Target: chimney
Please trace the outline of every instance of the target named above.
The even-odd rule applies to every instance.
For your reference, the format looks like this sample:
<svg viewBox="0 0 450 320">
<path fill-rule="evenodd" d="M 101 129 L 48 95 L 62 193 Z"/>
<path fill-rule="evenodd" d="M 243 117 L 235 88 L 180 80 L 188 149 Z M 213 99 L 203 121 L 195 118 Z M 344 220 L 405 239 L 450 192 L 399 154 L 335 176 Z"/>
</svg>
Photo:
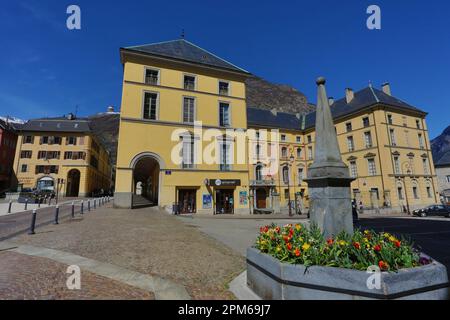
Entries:
<svg viewBox="0 0 450 320">
<path fill-rule="evenodd" d="M 277 109 L 273 108 L 272 110 L 271 108 L 271 112 L 275 117 L 277 114 Z"/>
<path fill-rule="evenodd" d="M 353 89 L 349 88 L 346 88 L 345 92 L 346 96 L 346 102 L 349 103 L 353 100 L 354 96 L 354 94 Z"/>
<path fill-rule="evenodd" d="M 390 96 L 391 96 L 391 90 L 390 85 L 387 81 L 386 83 L 382 84 L 382 91 L 386 94 Z"/>
<path fill-rule="evenodd" d="M 108 106 L 107 111 L 109 113 L 115 112 L 114 111 L 114 106 Z"/>
<path fill-rule="evenodd" d="M 333 97 L 329 97 L 328 100 L 329 106 L 332 106 L 334 103 L 334 98 Z"/>
</svg>

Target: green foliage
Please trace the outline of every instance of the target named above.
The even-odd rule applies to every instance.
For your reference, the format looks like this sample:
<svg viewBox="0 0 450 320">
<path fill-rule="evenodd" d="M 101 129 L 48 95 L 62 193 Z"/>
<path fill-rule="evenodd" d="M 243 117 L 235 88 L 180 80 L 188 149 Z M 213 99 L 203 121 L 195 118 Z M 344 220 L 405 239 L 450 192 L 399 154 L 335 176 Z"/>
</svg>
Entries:
<svg viewBox="0 0 450 320">
<path fill-rule="evenodd" d="M 396 271 L 403 268 L 411 268 L 419 265 L 419 254 L 413 247 L 410 241 L 404 239 L 400 240 L 388 233 L 378 233 L 367 230 L 363 232 L 356 230 L 352 236 L 343 232 L 334 238 L 325 239 L 317 226 L 313 225 L 308 229 L 303 225 L 299 224 L 280 227 L 274 224 L 261 228 L 255 246 L 259 250 L 272 256 L 283 262 L 308 266 L 312 265 L 346 268 L 366 271 L 369 266 L 377 265 L 384 271 Z"/>
</svg>

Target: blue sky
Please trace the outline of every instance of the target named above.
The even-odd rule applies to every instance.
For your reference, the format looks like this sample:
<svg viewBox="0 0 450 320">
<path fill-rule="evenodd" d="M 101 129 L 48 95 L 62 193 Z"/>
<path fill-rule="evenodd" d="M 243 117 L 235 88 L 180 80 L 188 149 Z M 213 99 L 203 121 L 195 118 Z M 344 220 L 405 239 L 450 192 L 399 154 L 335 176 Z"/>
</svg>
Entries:
<svg viewBox="0 0 450 320">
<path fill-rule="evenodd" d="M 10 115 L 26 119 L 45 116 L 57 116 L 74 111 L 78 105 L 78 115 L 86 115 L 106 110 L 107 105 L 120 106 L 122 73 L 119 57 L 119 47 L 177 39 L 184 28 L 188 40 L 269 81 L 291 85 L 305 94 L 312 103 L 316 101 L 315 80 L 320 74 L 327 78 L 328 95 L 341 99 L 345 88 L 362 89 L 370 81 L 378 88 L 383 82 L 390 81 L 393 95 L 429 112 L 428 123 L 432 139 L 450 124 L 450 98 L 448 94 L 450 85 L 450 5 L 448 1 L 401 0 L 391 1 L 371 0 L 273 1 L 196 1 L 103 1 L 19 0 L 0 2 L 0 34 L 2 41 L 0 53 L 0 115 Z M 71 3 L 81 6 L 82 20 L 81 31 L 71 31 L 66 28 L 66 9 Z M 372 4 L 380 5 L 382 15 L 382 30 L 371 30 L 366 29 L 366 8 Z"/>
</svg>

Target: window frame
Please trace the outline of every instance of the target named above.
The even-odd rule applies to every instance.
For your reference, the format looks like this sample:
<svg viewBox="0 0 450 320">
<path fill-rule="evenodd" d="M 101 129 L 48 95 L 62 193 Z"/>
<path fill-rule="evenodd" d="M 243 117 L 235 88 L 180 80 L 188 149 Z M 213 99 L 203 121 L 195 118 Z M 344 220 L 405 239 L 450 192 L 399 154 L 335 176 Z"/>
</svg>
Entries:
<svg viewBox="0 0 450 320">
<path fill-rule="evenodd" d="M 190 124 L 194 124 L 195 120 L 196 122 L 197 114 L 197 101 L 196 97 L 192 96 L 183 96 L 182 99 L 182 103 L 181 122 L 183 123 Z M 184 110 L 185 104 L 185 99 L 192 99 L 193 101 L 193 107 L 192 118 L 192 122 L 183 120 L 185 119 L 184 114 L 185 108 Z"/>
<path fill-rule="evenodd" d="M 232 110 L 231 102 L 227 101 L 220 101 L 219 99 L 218 104 L 218 121 L 219 127 L 226 128 L 231 128 L 232 126 Z M 230 122 L 226 125 L 222 125 L 221 122 L 221 105 L 223 104 L 227 104 L 228 106 L 228 122 Z"/>
<path fill-rule="evenodd" d="M 153 67 L 149 66 L 145 66 L 144 69 L 144 76 L 143 83 L 147 85 L 160 85 L 161 74 L 161 70 L 158 68 Z M 157 82 L 155 84 L 151 83 L 149 83 L 145 80 L 147 80 L 147 72 L 148 70 L 152 71 L 156 71 L 158 74 L 157 78 Z"/>
<path fill-rule="evenodd" d="M 197 91 L 197 75 L 188 73 L 183 73 L 182 82 L 182 86 L 183 90 L 190 91 Z M 194 79 L 194 88 L 192 89 L 187 89 L 185 86 L 185 78 L 187 77 L 193 77 Z"/>
<path fill-rule="evenodd" d="M 227 80 L 219 79 L 218 80 L 218 86 L 217 91 L 218 89 L 218 95 L 223 96 L 231 96 L 231 82 Z M 226 94 L 222 94 L 220 88 L 220 84 L 222 83 L 227 83 L 228 85 L 228 93 Z"/>
<path fill-rule="evenodd" d="M 159 115 L 160 97 L 160 93 L 156 91 L 144 90 L 143 91 L 142 98 L 141 117 L 144 120 L 156 121 L 159 120 Z M 145 97 L 147 93 L 150 94 L 156 94 L 155 119 L 146 118 L 144 117 L 145 111 Z M 150 108 L 149 110 L 149 116 L 150 114 Z"/>
</svg>

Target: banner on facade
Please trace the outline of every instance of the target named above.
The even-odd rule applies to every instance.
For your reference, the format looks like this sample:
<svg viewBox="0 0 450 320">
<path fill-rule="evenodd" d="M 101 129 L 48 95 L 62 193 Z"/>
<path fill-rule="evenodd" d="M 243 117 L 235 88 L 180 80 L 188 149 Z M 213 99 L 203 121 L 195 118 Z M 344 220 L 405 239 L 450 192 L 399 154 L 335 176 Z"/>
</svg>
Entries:
<svg viewBox="0 0 450 320">
<path fill-rule="evenodd" d="M 203 194 L 202 199 L 202 208 L 205 209 L 211 209 L 212 207 L 212 195 L 210 194 Z"/>
<path fill-rule="evenodd" d="M 248 201 L 247 191 L 240 191 L 239 194 L 239 201 L 240 205 L 247 205 Z"/>
</svg>

